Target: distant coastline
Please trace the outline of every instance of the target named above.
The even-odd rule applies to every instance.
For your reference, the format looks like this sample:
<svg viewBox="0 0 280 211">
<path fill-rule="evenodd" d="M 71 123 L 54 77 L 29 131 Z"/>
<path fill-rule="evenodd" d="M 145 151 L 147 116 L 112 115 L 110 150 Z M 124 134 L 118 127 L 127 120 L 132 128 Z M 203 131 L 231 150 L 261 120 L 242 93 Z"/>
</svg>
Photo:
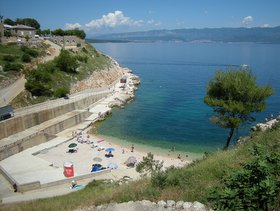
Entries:
<svg viewBox="0 0 280 211">
<path fill-rule="evenodd" d="M 239 43 L 237 42 L 255 43 L 280 44 L 280 26 L 275 27 L 269 27 L 239 28 L 219 28 L 187 29 L 161 30 L 142 31 L 136 32 L 120 33 L 108 34 L 96 36 L 91 37 L 86 40 L 89 42 L 101 43 L 108 42 L 114 43 L 141 42 L 210 42 Z"/>
</svg>

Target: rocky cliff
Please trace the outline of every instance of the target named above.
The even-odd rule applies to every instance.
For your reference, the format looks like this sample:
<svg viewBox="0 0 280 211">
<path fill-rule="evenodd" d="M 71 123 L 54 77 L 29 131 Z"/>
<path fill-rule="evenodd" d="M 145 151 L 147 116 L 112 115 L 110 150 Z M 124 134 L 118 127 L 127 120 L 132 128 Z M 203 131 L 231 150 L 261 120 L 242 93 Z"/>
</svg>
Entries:
<svg viewBox="0 0 280 211">
<path fill-rule="evenodd" d="M 110 85 L 121 78 L 127 70 L 128 69 L 120 67 L 118 63 L 112 59 L 111 58 L 111 63 L 108 69 L 104 69 L 99 71 L 95 71 L 87 78 L 83 80 L 79 81 L 71 86 L 70 94 L 72 94 L 88 89 L 103 87 Z"/>
</svg>

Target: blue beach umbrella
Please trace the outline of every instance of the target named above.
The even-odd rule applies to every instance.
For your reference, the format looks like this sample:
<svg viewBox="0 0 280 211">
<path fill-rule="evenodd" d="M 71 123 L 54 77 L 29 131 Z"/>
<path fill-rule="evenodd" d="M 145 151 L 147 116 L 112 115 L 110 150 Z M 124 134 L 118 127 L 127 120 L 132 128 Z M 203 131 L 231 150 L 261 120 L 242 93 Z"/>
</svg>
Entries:
<svg viewBox="0 0 280 211">
<path fill-rule="evenodd" d="M 113 148 L 107 148 L 105 151 L 108 152 L 116 150 Z"/>
</svg>

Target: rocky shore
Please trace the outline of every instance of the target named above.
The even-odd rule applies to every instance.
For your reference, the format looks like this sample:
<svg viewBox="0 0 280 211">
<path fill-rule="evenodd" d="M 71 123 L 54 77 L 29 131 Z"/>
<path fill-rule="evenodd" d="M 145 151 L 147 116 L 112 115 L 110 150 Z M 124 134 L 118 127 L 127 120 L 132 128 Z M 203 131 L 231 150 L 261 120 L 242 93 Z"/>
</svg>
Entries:
<svg viewBox="0 0 280 211">
<path fill-rule="evenodd" d="M 265 119 L 267 120 L 263 123 L 259 123 L 255 126 L 251 128 L 254 131 L 264 131 L 268 129 L 270 129 L 277 123 L 279 123 L 280 119 L 280 114 L 278 117 L 274 119 L 274 118 L 269 119 L 271 120 Z"/>
</svg>

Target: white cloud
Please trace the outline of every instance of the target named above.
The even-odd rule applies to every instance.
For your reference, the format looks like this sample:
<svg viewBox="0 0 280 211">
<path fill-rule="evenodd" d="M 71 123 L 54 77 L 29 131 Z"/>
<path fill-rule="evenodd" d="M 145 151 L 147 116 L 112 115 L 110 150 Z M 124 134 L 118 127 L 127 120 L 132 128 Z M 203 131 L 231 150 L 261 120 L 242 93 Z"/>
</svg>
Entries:
<svg viewBox="0 0 280 211">
<path fill-rule="evenodd" d="M 142 20 L 133 20 L 132 18 L 124 16 L 123 12 L 118 10 L 112 13 L 108 13 L 107 15 L 103 15 L 102 18 L 93 20 L 86 24 L 84 25 L 87 27 L 92 29 L 103 28 L 101 27 L 108 28 L 114 28 L 118 26 L 140 26 L 144 24 L 144 21 Z"/>
<path fill-rule="evenodd" d="M 149 20 L 145 23 L 147 23 L 147 25 L 160 26 L 161 24 L 161 22 L 158 22 L 152 19 L 153 20 Z"/>
<path fill-rule="evenodd" d="M 265 28 L 269 27 L 271 25 L 267 24 L 263 24 L 262 27 Z"/>
<path fill-rule="evenodd" d="M 246 16 L 245 18 L 244 16 L 242 23 L 247 26 L 251 24 L 253 21 L 253 17 L 251 16 Z"/>
<path fill-rule="evenodd" d="M 70 29 L 81 28 L 82 27 L 79 23 L 75 23 L 71 24 L 72 23 L 66 23 L 65 26 L 66 29 Z"/>
</svg>

